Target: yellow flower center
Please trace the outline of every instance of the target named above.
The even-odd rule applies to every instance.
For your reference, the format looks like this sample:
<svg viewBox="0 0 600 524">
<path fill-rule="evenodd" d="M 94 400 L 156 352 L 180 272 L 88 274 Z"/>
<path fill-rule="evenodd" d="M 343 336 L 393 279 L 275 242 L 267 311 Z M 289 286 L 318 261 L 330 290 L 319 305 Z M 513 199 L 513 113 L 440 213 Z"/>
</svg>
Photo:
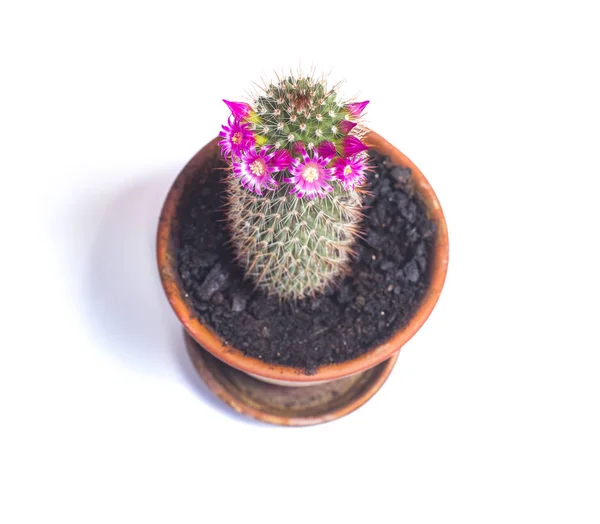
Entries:
<svg viewBox="0 0 600 524">
<path fill-rule="evenodd" d="M 313 182 L 319 178 L 319 172 L 317 168 L 314 166 L 310 165 L 306 167 L 302 173 L 302 176 L 305 180 L 309 182 Z"/>
<path fill-rule="evenodd" d="M 352 169 L 349 165 L 345 167 L 343 172 L 344 176 L 347 176 L 351 174 L 352 173 Z"/>
<path fill-rule="evenodd" d="M 233 143 L 237 145 L 237 144 L 241 143 L 242 139 L 242 134 L 241 132 L 237 132 L 233 134 L 232 139 L 231 139 Z"/>
<path fill-rule="evenodd" d="M 267 171 L 265 163 L 263 160 L 259 158 L 251 163 L 249 167 L 252 174 L 259 177 L 265 175 L 266 171 Z"/>
</svg>

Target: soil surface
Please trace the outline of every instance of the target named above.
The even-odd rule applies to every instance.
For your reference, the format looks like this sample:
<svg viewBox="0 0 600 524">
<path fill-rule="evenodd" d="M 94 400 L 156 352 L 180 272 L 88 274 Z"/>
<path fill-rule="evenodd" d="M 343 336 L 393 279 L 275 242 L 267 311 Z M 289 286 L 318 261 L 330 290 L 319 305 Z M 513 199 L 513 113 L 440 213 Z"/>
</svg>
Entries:
<svg viewBox="0 0 600 524">
<path fill-rule="evenodd" d="M 350 274 L 320 296 L 292 303 L 280 303 L 279 298 L 266 296 L 245 279 L 229 248 L 223 213 L 223 164 L 216 158 L 186 190 L 180 213 L 181 236 L 178 257 L 179 272 L 184 289 L 201 321 L 209 326 L 230 345 L 266 362 L 296 367 L 311 375 L 322 365 L 342 362 L 357 357 L 388 339 L 410 319 L 422 299 L 430 278 L 429 259 L 436 227 L 426 216 L 423 205 L 413 192 L 410 170 L 392 165 L 389 158 L 371 152 L 372 171 L 368 177 L 370 194 L 365 197 L 364 238 L 357 242 L 357 256 L 351 263 Z"/>
</svg>

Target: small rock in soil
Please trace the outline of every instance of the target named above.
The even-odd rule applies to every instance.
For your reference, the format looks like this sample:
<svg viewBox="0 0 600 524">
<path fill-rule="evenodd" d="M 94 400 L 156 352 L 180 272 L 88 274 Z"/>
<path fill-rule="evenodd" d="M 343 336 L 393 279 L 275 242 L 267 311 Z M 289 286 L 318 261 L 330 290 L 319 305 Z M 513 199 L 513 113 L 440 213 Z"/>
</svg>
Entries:
<svg viewBox="0 0 600 524">
<path fill-rule="evenodd" d="M 379 186 L 379 197 L 383 197 L 389 193 L 390 193 L 391 189 L 391 184 L 389 180 L 390 179 L 383 179 Z"/>
<path fill-rule="evenodd" d="M 218 254 L 216 253 L 208 253 L 204 256 L 199 258 L 198 265 L 201 268 L 209 268 L 213 267 L 218 260 Z"/>
<path fill-rule="evenodd" d="M 243 312 L 246 308 L 247 298 L 239 293 L 235 293 L 233 296 L 232 301 L 232 311 L 236 313 Z"/>
<path fill-rule="evenodd" d="M 216 305 L 221 305 L 224 301 L 225 300 L 223 295 L 222 293 L 217 291 L 212 297 L 212 303 Z"/>
<path fill-rule="evenodd" d="M 417 208 L 415 202 L 409 202 L 400 208 L 400 211 L 402 215 L 410 224 L 414 224 L 417 218 Z"/>
<path fill-rule="evenodd" d="M 343 305 L 349 303 L 352 297 L 350 287 L 344 283 L 343 282 L 340 286 L 336 297 L 338 304 Z"/>
<path fill-rule="evenodd" d="M 427 258 L 428 254 L 427 252 L 427 248 L 424 241 L 421 241 L 417 246 L 415 253 L 415 259 L 419 267 L 420 271 L 425 271 L 427 264 Z"/>
<path fill-rule="evenodd" d="M 411 176 L 411 168 L 403 168 L 399 166 L 394 166 L 389 173 L 391 178 L 396 182 L 404 185 L 408 182 Z"/>
<path fill-rule="evenodd" d="M 223 285 L 229 276 L 228 272 L 223 267 L 220 262 L 213 266 L 198 290 L 198 294 L 199 298 L 206 300 L 210 299 Z"/>
<path fill-rule="evenodd" d="M 405 266 L 403 271 L 405 276 L 407 280 L 414 283 L 418 282 L 420 274 L 416 261 L 414 259 L 409 262 Z"/>
<path fill-rule="evenodd" d="M 402 191 L 399 190 L 395 192 L 391 198 L 396 204 L 399 210 L 401 210 L 408 204 L 409 200 L 409 198 L 407 194 Z"/>
</svg>

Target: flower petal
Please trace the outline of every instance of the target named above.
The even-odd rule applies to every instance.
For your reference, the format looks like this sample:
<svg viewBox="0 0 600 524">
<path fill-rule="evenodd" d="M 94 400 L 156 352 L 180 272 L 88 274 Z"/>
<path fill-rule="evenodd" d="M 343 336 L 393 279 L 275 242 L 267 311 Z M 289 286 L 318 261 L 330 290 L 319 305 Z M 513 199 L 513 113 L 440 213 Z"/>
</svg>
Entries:
<svg viewBox="0 0 600 524">
<path fill-rule="evenodd" d="M 275 152 L 271 162 L 272 166 L 278 171 L 286 169 L 290 166 L 291 160 L 291 155 L 287 149 L 279 149 L 275 151 Z"/>
<path fill-rule="evenodd" d="M 292 151 L 296 154 L 304 154 L 305 152 L 305 147 L 303 142 L 302 141 L 298 141 L 293 144 Z"/>
<path fill-rule="evenodd" d="M 351 103 L 346 105 L 346 109 L 350 115 L 351 116 L 355 118 L 356 118 L 360 117 L 366 106 L 367 106 L 369 102 L 367 99 L 367 101 Z"/>
<path fill-rule="evenodd" d="M 231 111 L 235 119 L 240 120 L 248 116 L 252 109 L 250 105 L 246 103 L 242 102 L 234 102 L 223 100 L 223 101 L 228 107 Z"/>
<path fill-rule="evenodd" d="M 349 134 L 352 129 L 357 125 L 357 124 L 358 123 L 347 120 L 342 120 L 339 125 L 339 129 L 345 134 Z"/>
<path fill-rule="evenodd" d="M 356 155 L 364 151 L 368 150 L 368 146 L 361 142 L 357 137 L 351 136 L 347 136 L 342 140 L 341 144 L 343 155 L 347 157 Z"/>
<path fill-rule="evenodd" d="M 328 141 L 324 141 L 317 145 L 317 151 L 320 156 L 328 160 L 328 163 L 336 154 L 336 150 L 335 146 L 332 142 Z"/>
</svg>

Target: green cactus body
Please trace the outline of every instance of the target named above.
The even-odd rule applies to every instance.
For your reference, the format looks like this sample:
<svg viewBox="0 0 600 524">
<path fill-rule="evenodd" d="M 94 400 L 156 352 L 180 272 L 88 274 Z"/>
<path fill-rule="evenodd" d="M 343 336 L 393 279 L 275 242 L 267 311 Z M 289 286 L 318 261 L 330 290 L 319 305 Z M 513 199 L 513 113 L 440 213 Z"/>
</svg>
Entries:
<svg viewBox="0 0 600 524">
<path fill-rule="evenodd" d="M 228 181 L 229 193 L 228 214 L 234 247 L 240 261 L 250 277 L 266 291 L 277 294 L 283 298 L 299 298 L 319 292 L 343 272 L 348 262 L 358 229 L 361 203 L 357 192 L 347 192 L 336 188 L 333 194 L 322 199 L 306 200 L 290 195 L 286 188 L 277 189 L 274 195 L 258 196 L 243 189 L 236 178 L 230 177 Z"/>
<path fill-rule="evenodd" d="M 261 194 L 249 190 L 240 183 L 240 173 L 260 175 L 265 164 L 255 161 L 244 171 L 236 167 L 235 155 L 232 159 L 233 169 L 226 181 L 228 192 L 227 215 L 233 247 L 248 276 L 262 289 L 285 300 L 301 298 L 319 293 L 347 270 L 356 238 L 360 234 L 361 198 L 357 188 L 345 186 L 337 180 L 332 180 L 327 191 L 312 198 L 300 198 L 291 192 L 291 185 L 285 182 L 293 169 L 294 163 L 278 175 L 277 186 Z M 320 144 L 329 142 L 336 146 L 327 160 L 336 155 L 344 156 L 344 139 L 350 135 L 358 138 L 358 133 L 347 123 L 355 118 L 345 104 L 339 104 L 335 90 L 328 90 L 324 81 L 307 78 L 287 77 L 276 85 L 271 85 L 256 97 L 244 120 L 254 135 L 256 149 L 271 147 L 273 151 L 288 150 L 291 158 L 298 157 L 298 145 L 302 144 L 305 162 L 302 182 L 311 182 L 326 171 L 334 173 L 334 160 L 330 160 L 326 170 L 311 162 L 311 155 L 316 158 Z M 239 165 L 244 164 L 240 156 Z"/>
<path fill-rule="evenodd" d="M 294 142 L 303 140 L 308 150 L 324 141 L 330 141 L 334 143 L 342 137 L 340 125 L 346 118 L 347 113 L 344 109 L 343 104 L 338 103 L 336 91 L 328 90 L 324 82 L 315 81 L 309 78 L 296 79 L 289 77 L 277 85 L 271 85 L 266 92 L 255 99 L 255 109 L 260 121 L 256 126 L 256 133 L 267 142 L 273 144 L 278 144 L 282 147 L 292 147 Z"/>
</svg>

